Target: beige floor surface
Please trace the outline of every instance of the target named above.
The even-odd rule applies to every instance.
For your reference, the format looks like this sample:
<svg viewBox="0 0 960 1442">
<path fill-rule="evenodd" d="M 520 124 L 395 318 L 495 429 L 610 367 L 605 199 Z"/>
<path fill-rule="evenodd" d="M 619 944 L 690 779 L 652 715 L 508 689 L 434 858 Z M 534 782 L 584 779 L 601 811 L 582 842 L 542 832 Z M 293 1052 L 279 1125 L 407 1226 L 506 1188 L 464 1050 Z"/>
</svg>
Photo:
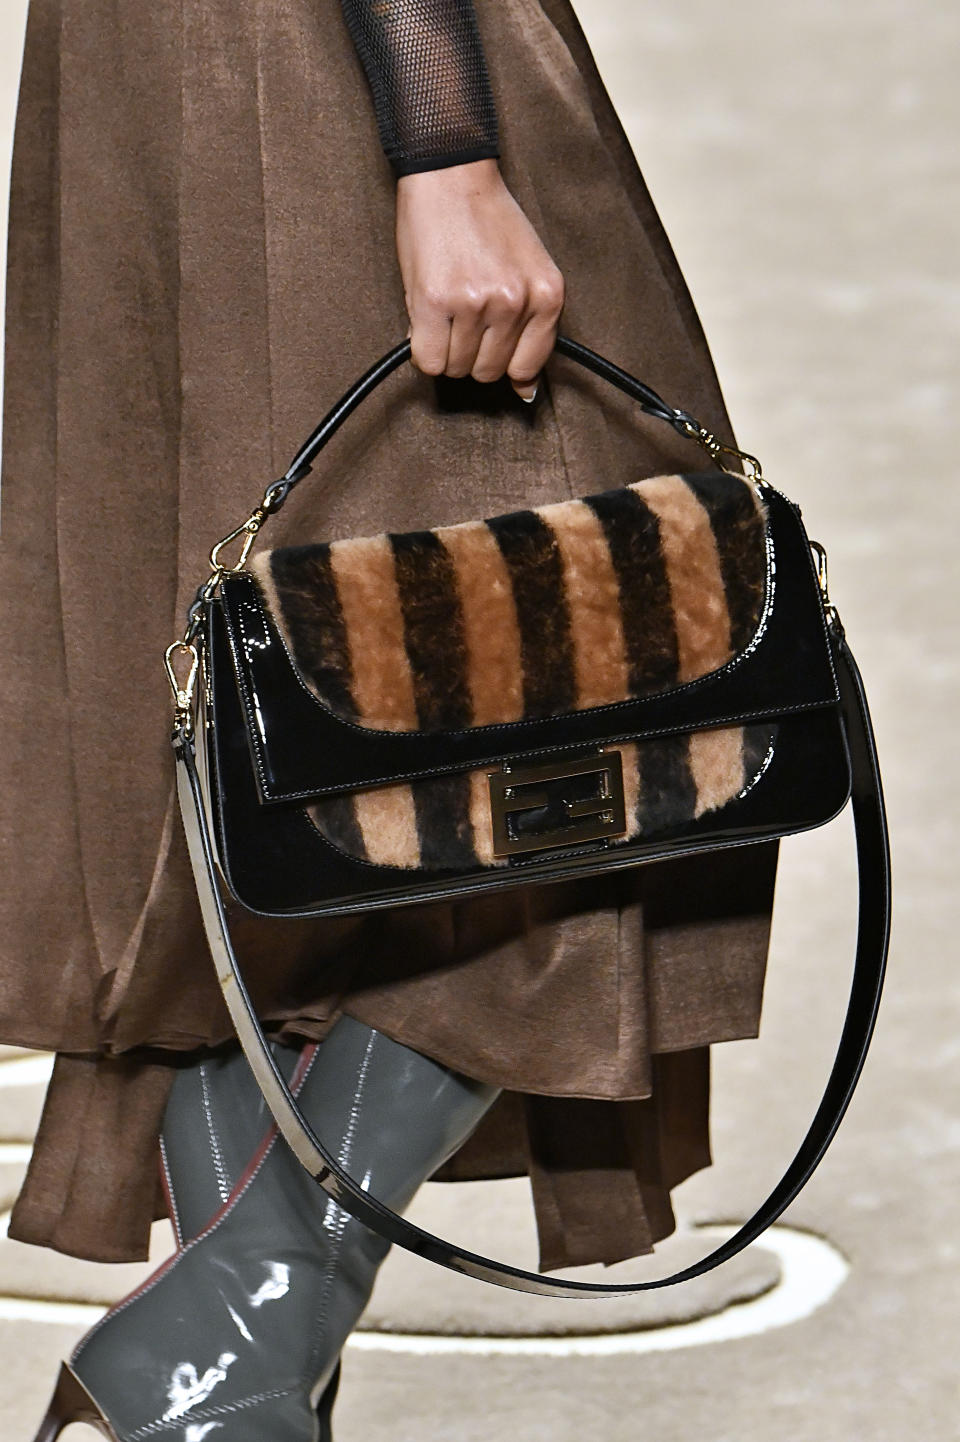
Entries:
<svg viewBox="0 0 960 1442">
<path fill-rule="evenodd" d="M 832 588 L 870 689 L 889 802 L 896 872 L 896 925 L 884 1008 L 863 1082 L 827 1160 L 784 1221 L 812 1238 L 811 1249 L 777 1258 L 759 1248 L 698 1294 L 676 1292 L 631 1319 L 654 1329 L 560 1352 L 537 1334 L 556 1330 L 555 1305 L 490 1289 L 469 1297 L 428 1264 L 390 1257 L 362 1335 L 347 1349 L 336 1442 L 475 1442 L 506 1434 L 526 1442 L 632 1442 L 639 1436 L 666 1442 L 849 1442 L 864 1435 L 874 1442 L 954 1442 L 960 1401 L 954 1351 L 958 1320 L 960 1147 L 958 988 L 955 981 L 957 806 L 954 724 L 958 698 L 955 440 L 960 322 L 960 177 L 957 154 L 960 11 L 931 0 L 773 5 L 741 0 L 719 7 L 706 0 L 580 0 L 578 8 L 683 267 L 709 337 L 741 443 L 760 455 L 771 478 L 801 503 L 810 532 L 830 542 Z M 790 1155 L 813 1111 L 836 1041 L 849 972 L 853 870 L 847 817 L 818 834 L 785 843 L 761 1040 L 715 1048 L 714 1166 L 679 1189 L 683 1221 L 732 1222 L 749 1212 Z M 25 1321 L 4 1313 L 4 1296 L 101 1300 L 125 1291 L 142 1269 L 96 1267 L 0 1240 L 0 1412 L 3 1442 L 29 1442 L 62 1352 L 84 1327 L 55 1313 Z M 517 1256 L 529 1255 L 529 1214 L 522 1182 L 423 1189 L 415 1213 L 479 1241 L 500 1229 Z M 0 1207 L 16 1193 L 44 1082 L 4 1051 L 0 1076 Z M 0 0 L 0 132 L 6 137 L 13 111 L 24 0 Z M 796 1317 L 839 1252 L 850 1274 L 812 1315 Z M 601 1302 L 581 1304 L 574 1329 L 602 1332 L 625 1324 Z M 499 1351 L 473 1351 L 457 1331 L 511 1337 Z M 420 1329 L 420 1342 L 388 1350 L 381 1327 Z M 675 1324 L 703 1313 L 742 1336 L 712 1341 L 701 1323 Z M 669 1247 L 683 1254 L 694 1244 L 687 1228 Z M 157 1255 L 170 1244 L 164 1224 L 157 1224 Z"/>
</svg>

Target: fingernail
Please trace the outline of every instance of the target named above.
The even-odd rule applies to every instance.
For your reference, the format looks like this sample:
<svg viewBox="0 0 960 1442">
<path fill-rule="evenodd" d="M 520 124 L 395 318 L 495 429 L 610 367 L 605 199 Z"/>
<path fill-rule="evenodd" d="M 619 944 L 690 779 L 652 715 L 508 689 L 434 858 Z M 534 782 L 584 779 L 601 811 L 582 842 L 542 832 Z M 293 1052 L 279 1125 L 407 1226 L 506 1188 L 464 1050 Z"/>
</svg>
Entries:
<svg viewBox="0 0 960 1442">
<path fill-rule="evenodd" d="M 537 384 L 530 395 L 525 395 L 519 392 L 518 393 L 523 401 L 528 404 L 532 404 L 535 399 L 538 392 L 539 387 Z"/>
</svg>

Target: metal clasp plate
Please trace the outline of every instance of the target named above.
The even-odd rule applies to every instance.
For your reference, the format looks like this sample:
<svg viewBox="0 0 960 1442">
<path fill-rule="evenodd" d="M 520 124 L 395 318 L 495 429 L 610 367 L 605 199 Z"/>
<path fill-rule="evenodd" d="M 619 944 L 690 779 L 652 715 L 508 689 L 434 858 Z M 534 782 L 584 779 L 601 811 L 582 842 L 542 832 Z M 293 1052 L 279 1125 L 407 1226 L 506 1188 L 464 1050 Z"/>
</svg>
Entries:
<svg viewBox="0 0 960 1442">
<path fill-rule="evenodd" d="M 621 752 L 610 750 L 575 758 L 560 758 L 544 763 L 516 767 L 504 762 L 501 771 L 488 773 L 493 831 L 493 855 L 504 856 L 625 835 L 626 825 Z"/>
</svg>

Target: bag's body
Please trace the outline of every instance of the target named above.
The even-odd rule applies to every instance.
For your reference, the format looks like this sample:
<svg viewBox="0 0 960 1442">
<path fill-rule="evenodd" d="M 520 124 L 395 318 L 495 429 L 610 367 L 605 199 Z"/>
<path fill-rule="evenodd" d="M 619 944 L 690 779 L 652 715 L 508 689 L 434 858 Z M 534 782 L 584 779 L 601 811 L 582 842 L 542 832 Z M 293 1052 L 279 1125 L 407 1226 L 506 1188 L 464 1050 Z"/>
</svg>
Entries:
<svg viewBox="0 0 960 1442">
<path fill-rule="evenodd" d="M 516 884 L 524 875 L 558 878 L 686 850 L 760 839 L 828 821 L 847 802 L 850 785 L 834 676 L 812 557 L 794 508 L 777 492 L 719 471 L 650 479 L 618 491 L 458 527 L 263 553 L 253 572 L 225 577 L 209 629 L 213 759 L 221 860 L 232 894 L 249 908 L 270 914 L 335 912 Z"/>
<path fill-rule="evenodd" d="M 649 478 L 612 491 L 436 529 L 283 547 L 247 563 L 253 542 L 351 411 L 409 355 L 409 341 L 389 352 L 335 406 L 245 523 L 212 550 L 213 569 L 190 610 L 185 637 L 168 648 L 167 665 L 178 708 L 174 735 L 183 812 L 211 949 L 237 1031 L 283 1132 L 321 1185 L 376 1231 L 437 1261 L 501 1284 L 560 1294 L 630 1290 L 554 1282 L 464 1253 L 411 1227 L 370 1198 L 331 1158 L 309 1128 L 272 1061 L 234 956 L 219 882 L 248 910 L 271 916 L 324 916 L 534 884 L 787 835 L 829 822 L 854 792 L 861 877 L 860 935 L 850 1014 L 823 1106 L 783 1182 L 731 1242 L 685 1273 L 639 1287 L 663 1285 L 697 1273 L 737 1251 L 774 1219 L 809 1176 L 837 1127 L 863 1064 L 880 995 L 888 930 L 889 867 L 880 783 L 862 686 L 826 588 L 825 552 L 804 531 L 799 509 L 762 478 L 756 460 L 739 452 L 745 475 L 721 468 L 724 447 L 695 419 L 589 349 L 561 336 L 558 349 L 603 377 L 712 454 L 717 470 Z"/>
</svg>

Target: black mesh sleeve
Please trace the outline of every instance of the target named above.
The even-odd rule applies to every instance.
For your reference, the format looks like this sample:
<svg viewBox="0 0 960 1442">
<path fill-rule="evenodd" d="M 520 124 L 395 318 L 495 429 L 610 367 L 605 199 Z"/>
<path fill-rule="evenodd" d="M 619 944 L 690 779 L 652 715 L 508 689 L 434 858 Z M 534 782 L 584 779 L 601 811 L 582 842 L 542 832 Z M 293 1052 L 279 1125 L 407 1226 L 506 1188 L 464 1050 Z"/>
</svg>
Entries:
<svg viewBox="0 0 960 1442">
<path fill-rule="evenodd" d="M 499 156 L 497 117 L 472 0 L 341 0 L 346 21 L 371 87 L 383 147 L 397 175 Z"/>
</svg>

